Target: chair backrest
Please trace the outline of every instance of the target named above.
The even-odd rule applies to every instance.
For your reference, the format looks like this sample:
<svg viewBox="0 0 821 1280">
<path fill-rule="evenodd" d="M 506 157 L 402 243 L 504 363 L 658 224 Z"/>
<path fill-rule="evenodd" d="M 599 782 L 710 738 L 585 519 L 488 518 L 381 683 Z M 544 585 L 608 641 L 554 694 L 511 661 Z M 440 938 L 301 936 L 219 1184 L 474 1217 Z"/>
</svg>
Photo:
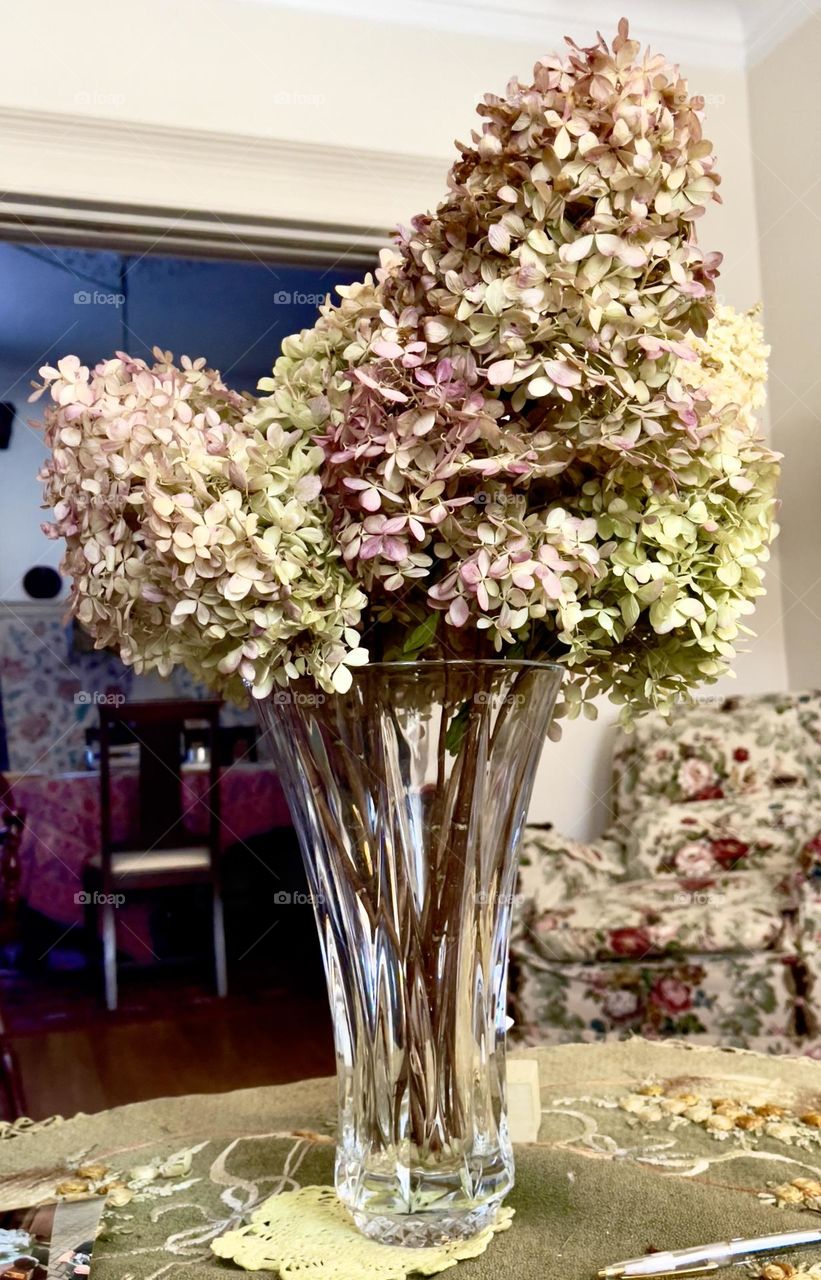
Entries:
<svg viewBox="0 0 821 1280">
<path fill-rule="evenodd" d="M 128 837 L 128 846 L 159 850 L 193 843 L 193 837 L 184 829 L 182 783 L 183 745 L 185 730 L 196 723 L 199 740 L 206 749 L 209 762 L 209 843 L 214 851 L 219 845 L 220 810 L 218 740 L 220 702 L 216 700 L 159 700 L 100 706 L 100 776 L 101 850 L 105 864 L 113 849 L 111 815 L 111 749 L 113 736 L 121 743 L 124 736 L 137 743 L 139 751 L 139 829 Z"/>
<path fill-rule="evenodd" d="M 668 720 L 654 712 L 640 718 L 633 733 L 619 733 L 614 750 L 613 805 L 615 819 L 630 823 L 642 806 L 727 798 L 758 790 L 808 787 L 821 770 L 821 693 L 811 691 L 746 695 L 698 700 L 675 709 Z"/>
</svg>

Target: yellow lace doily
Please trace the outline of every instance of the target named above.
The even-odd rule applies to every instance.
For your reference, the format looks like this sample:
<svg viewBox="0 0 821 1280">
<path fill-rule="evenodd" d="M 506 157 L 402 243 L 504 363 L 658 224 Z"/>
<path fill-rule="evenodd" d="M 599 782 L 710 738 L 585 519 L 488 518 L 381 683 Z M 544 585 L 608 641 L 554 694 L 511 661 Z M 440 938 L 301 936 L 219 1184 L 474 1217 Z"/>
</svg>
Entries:
<svg viewBox="0 0 821 1280">
<path fill-rule="evenodd" d="M 412 1274 L 433 1275 L 453 1267 L 461 1260 L 480 1256 L 487 1248 L 496 1232 L 509 1229 L 515 1210 L 502 1206 L 494 1224 L 473 1238 L 431 1248 L 404 1248 L 379 1244 L 359 1234 L 331 1187 L 309 1186 L 271 1196 L 252 1213 L 249 1225 L 229 1232 L 211 1242 L 213 1253 L 248 1270 L 269 1270 L 283 1278 L 296 1277 L 300 1280 L 352 1280 L 404 1280 Z"/>
</svg>

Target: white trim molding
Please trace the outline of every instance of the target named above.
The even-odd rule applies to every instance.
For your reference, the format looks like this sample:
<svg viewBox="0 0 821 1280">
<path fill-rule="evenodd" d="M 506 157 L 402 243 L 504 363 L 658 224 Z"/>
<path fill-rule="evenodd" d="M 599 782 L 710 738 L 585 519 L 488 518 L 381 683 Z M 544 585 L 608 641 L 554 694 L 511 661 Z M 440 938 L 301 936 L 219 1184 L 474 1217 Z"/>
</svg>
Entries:
<svg viewBox="0 0 821 1280">
<path fill-rule="evenodd" d="M 59 597 L 55 599 L 43 600 L 34 600 L 29 598 L 13 599 L 0 599 L 0 624 L 4 621 L 17 621 L 26 624 L 56 617 L 68 624 L 70 620 L 67 612 L 68 608 L 66 599 Z"/>
<path fill-rule="evenodd" d="M 5 193 L 0 198 L 0 227 L 3 235 L 61 241 L 84 239 L 132 248 L 140 243 L 158 252 L 211 252 L 269 256 L 312 258 L 342 255 L 371 259 L 401 219 L 432 207 L 442 193 L 448 161 L 441 159 L 122 122 L 104 119 L 0 108 L 0 168 Z"/>
</svg>

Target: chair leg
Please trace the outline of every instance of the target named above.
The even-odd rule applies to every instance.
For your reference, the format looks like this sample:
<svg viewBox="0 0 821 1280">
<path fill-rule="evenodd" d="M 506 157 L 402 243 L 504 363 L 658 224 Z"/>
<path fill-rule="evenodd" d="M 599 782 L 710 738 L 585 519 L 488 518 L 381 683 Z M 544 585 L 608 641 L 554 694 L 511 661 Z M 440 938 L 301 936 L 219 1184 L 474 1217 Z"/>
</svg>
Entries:
<svg viewBox="0 0 821 1280">
<path fill-rule="evenodd" d="M 116 924 L 115 909 L 112 903 L 106 901 L 102 908 L 104 981 L 105 985 L 105 998 L 107 1009 L 111 1011 L 116 1010 L 118 1002 L 116 957 Z"/>
<path fill-rule="evenodd" d="M 26 1104 L 21 1074 L 16 1056 L 7 1039 L 6 1029 L 0 1010 L 0 1087 L 5 1094 L 9 1119 L 14 1120 L 26 1114 Z"/>
<path fill-rule="evenodd" d="M 216 885 L 213 890 L 212 908 L 213 914 L 213 937 L 216 983 L 218 997 L 225 997 L 227 993 L 227 975 L 223 904 L 220 890 Z"/>
<path fill-rule="evenodd" d="M 26 1114 L 26 1106 L 21 1077 L 16 1057 L 8 1044 L 0 1040 L 0 1076 L 4 1090 L 6 1094 L 9 1113 L 9 1119 L 14 1120 Z"/>
<path fill-rule="evenodd" d="M 86 961 L 90 971 L 96 974 L 100 964 L 100 941 L 98 927 L 98 916 L 94 892 L 84 887 L 85 900 L 83 909 L 84 923 L 84 948 Z"/>
</svg>

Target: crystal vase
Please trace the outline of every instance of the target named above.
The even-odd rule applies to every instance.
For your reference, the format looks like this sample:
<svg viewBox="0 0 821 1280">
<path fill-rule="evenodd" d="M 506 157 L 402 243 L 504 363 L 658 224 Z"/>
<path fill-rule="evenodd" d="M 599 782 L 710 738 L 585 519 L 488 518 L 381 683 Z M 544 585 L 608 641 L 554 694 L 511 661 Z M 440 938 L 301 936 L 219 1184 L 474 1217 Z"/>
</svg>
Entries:
<svg viewBox="0 0 821 1280">
<path fill-rule="evenodd" d="M 338 1075 L 339 1117 L 335 1175 L 337 1193 L 361 1231 L 380 1242 L 422 1247 L 472 1235 L 489 1226 L 513 1181 L 513 1158 L 506 1117 L 505 1060 L 507 957 L 518 850 L 535 774 L 561 679 L 560 667 L 521 660 L 378 662 L 357 670 L 349 693 L 326 696 L 311 683 L 298 681 L 259 704 L 263 727 L 269 729 L 303 854 L 320 934 L 332 1014 Z"/>
</svg>

